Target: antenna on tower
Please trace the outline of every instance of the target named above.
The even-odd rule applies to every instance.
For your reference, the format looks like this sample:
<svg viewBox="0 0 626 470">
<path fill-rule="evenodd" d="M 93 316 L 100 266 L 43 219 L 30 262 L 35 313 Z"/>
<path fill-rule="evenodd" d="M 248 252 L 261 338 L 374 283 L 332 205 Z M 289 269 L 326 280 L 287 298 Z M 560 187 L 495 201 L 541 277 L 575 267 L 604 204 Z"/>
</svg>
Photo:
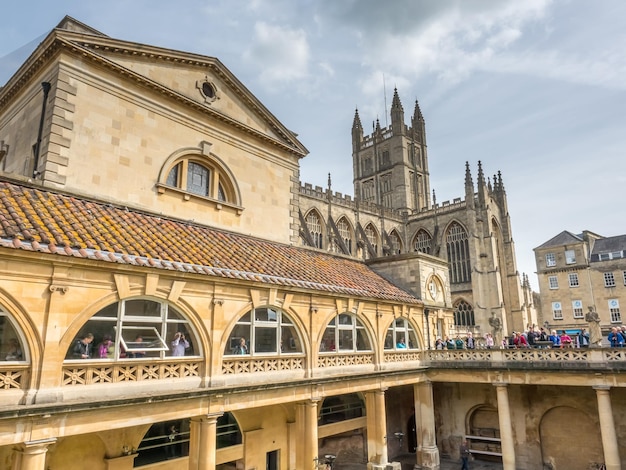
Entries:
<svg viewBox="0 0 626 470">
<path fill-rule="evenodd" d="M 389 127 L 388 120 L 387 103 L 386 94 L 386 90 L 385 75 L 383 72 L 383 81 L 384 101 L 384 105 L 385 123 L 385 127 L 387 128 Z"/>
</svg>

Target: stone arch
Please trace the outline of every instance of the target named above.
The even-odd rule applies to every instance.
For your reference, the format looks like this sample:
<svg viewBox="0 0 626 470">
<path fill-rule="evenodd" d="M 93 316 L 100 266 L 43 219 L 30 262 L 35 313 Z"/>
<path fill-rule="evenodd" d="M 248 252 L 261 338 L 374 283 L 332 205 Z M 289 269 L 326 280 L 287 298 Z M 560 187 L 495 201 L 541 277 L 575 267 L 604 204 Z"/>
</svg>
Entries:
<svg viewBox="0 0 626 470">
<path fill-rule="evenodd" d="M 389 234 L 389 238 L 391 239 L 391 247 L 390 247 L 392 255 L 397 254 L 401 254 L 404 250 L 404 248 L 401 236 L 396 228 L 393 228 Z"/>
<path fill-rule="evenodd" d="M 460 299 L 456 299 L 453 305 L 454 310 L 453 314 L 455 327 L 471 327 L 475 326 L 475 315 L 474 308 L 471 302 L 468 301 L 463 298 L 458 298 Z"/>
<path fill-rule="evenodd" d="M 427 254 L 433 254 L 433 238 L 431 233 L 423 228 L 419 228 L 412 239 L 411 243 L 411 247 L 412 251 L 421 252 Z"/>
<path fill-rule="evenodd" d="M 308 230 L 312 237 L 315 248 L 324 249 L 326 245 L 325 241 L 327 240 L 327 227 L 321 214 L 317 208 L 312 208 L 303 216 Z"/>
<path fill-rule="evenodd" d="M 546 411 L 539 422 L 539 436 L 541 448 L 541 454 L 544 465 L 549 464 L 555 469 L 583 468 L 590 468 L 591 463 L 604 463 L 604 458 L 599 425 L 594 417 L 577 408 L 569 406 L 557 406 Z M 577 449 L 573 453 L 571 449 Z"/>
<path fill-rule="evenodd" d="M 467 283 L 471 281 L 471 259 L 469 243 L 469 233 L 466 227 L 460 222 L 452 219 L 443 232 L 446 249 L 446 256 L 449 266 L 451 284 Z"/>
<path fill-rule="evenodd" d="M 168 178 L 172 169 L 185 160 L 194 161 L 215 171 L 228 197 L 224 202 L 241 207 L 242 203 L 241 192 L 234 174 L 224 161 L 210 151 L 213 145 L 203 140 L 198 147 L 187 147 L 181 148 L 171 153 L 162 166 L 159 172 L 157 185 L 160 192 L 164 192 L 169 185 Z"/>
<path fill-rule="evenodd" d="M 342 239 L 350 255 L 354 255 L 356 244 L 356 236 L 354 227 L 350 220 L 347 216 L 343 215 L 338 218 L 336 224 L 337 228 Z M 338 252 L 342 251 L 336 246 L 334 251 Z"/>
</svg>

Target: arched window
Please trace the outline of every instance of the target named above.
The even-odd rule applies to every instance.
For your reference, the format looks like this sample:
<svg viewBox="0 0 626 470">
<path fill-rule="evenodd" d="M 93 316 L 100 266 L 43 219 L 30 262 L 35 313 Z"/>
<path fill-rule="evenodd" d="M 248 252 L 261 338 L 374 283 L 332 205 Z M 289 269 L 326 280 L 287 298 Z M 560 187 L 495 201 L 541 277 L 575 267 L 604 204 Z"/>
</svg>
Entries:
<svg viewBox="0 0 626 470">
<path fill-rule="evenodd" d="M 350 225 L 344 216 L 337 223 L 337 228 L 340 235 L 345 245 L 348 250 L 348 254 L 352 254 L 352 231 Z M 340 251 L 339 249 L 335 251 Z"/>
<path fill-rule="evenodd" d="M 377 233 L 375 229 L 372 224 L 368 224 L 365 228 L 364 232 L 370 244 L 373 246 L 375 253 L 378 253 L 378 238 Z"/>
<path fill-rule="evenodd" d="M 135 457 L 133 466 L 138 467 L 167 460 L 188 456 L 189 452 L 190 430 L 190 419 L 180 419 L 176 420 L 154 423 L 144 436 L 137 450 L 137 456 Z M 129 448 L 127 452 L 133 452 Z"/>
<path fill-rule="evenodd" d="M 354 315 L 346 313 L 342 313 L 334 317 L 327 326 L 322 338 L 319 349 L 320 353 L 340 353 L 360 351 L 372 351 L 371 344 L 365 328 L 361 321 Z"/>
<path fill-rule="evenodd" d="M 447 255 L 449 264 L 450 278 L 450 282 L 454 284 L 470 282 L 471 278 L 471 269 L 468 236 L 464 228 L 458 222 L 453 222 L 447 232 L 446 240 L 447 244 Z"/>
<path fill-rule="evenodd" d="M 422 253 L 431 254 L 432 250 L 432 239 L 429 233 L 422 229 L 420 229 L 414 239 L 413 245 L 414 251 L 420 252 Z"/>
<path fill-rule="evenodd" d="M 319 425 L 325 425 L 362 417 L 366 415 L 366 409 L 364 401 L 359 395 L 354 393 L 324 398 L 320 408 L 320 412 L 318 422 Z"/>
<path fill-rule="evenodd" d="M 402 252 L 402 242 L 400 237 L 397 232 L 394 230 L 389 235 L 391 243 L 391 253 L 392 255 L 399 254 Z"/>
<path fill-rule="evenodd" d="M 238 355 L 242 354 L 263 356 L 274 355 L 301 354 L 303 350 L 301 340 L 294 324 L 287 314 L 279 310 L 267 307 L 253 309 L 241 317 L 233 329 L 224 350 L 224 355 Z"/>
<path fill-rule="evenodd" d="M 462 300 L 457 303 L 455 307 L 454 314 L 455 326 L 475 326 L 474 312 L 473 308 L 470 304 L 463 300 Z"/>
<path fill-rule="evenodd" d="M 323 235 L 322 224 L 318 215 L 315 211 L 311 211 L 306 218 L 307 227 L 313 239 L 314 245 L 316 248 L 323 249 Z"/>
<path fill-rule="evenodd" d="M 0 308 L 0 361 L 13 362 L 26 362 L 29 358 L 28 350 L 25 347 L 25 342 L 19 329 L 9 314 Z"/>
<path fill-rule="evenodd" d="M 418 349 L 419 345 L 415 331 L 406 318 L 396 318 L 391 324 L 387 331 L 384 346 L 386 350 L 390 350 L 394 349 L 398 350 L 413 349 Z"/>
<path fill-rule="evenodd" d="M 114 360 L 163 358 L 167 356 L 198 356 L 202 352 L 191 325 L 181 313 L 167 303 L 147 299 L 139 298 L 120 301 L 103 308 L 87 321 L 69 348 L 66 359 L 91 359 Z"/>
<path fill-rule="evenodd" d="M 216 448 L 219 449 L 235 445 L 238 445 L 242 443 L 242 434 L 235 418 L 230 412 L 226 412 L 217 419 L 217 444 Z"/>
<path fill-rule="evenodd" d="M 162 167 L 157 187 L 160 194 L 170 191 L 184 192 L 186 198 L 197 197 L 228 207 L 229 206 L 241 210 L 241 200 L 239 191 L 231 171 L 218 157 L 210 153 L 210 145 L 205 142 L 200 148 L 188 149 L 182 149 L 171 155 Z"/>
</svg>

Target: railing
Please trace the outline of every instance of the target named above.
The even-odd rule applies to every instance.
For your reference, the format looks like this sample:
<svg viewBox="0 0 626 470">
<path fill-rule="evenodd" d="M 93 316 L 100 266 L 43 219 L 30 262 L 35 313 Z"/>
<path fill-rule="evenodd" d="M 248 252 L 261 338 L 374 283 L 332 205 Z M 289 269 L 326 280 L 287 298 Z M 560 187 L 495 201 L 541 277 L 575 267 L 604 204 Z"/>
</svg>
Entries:
<svg viewBox="0 0 626 470">
<path fill-rule="evenodd" d="M 261 372 L 285 371 L 294 370 L 304 370 L 304 356 L 292 357 L 253 358 L 245 356 L 243 357 L 230 358 L 222 360 L 222 373 L 226 375 Z"/>
<path fill-rule="evenodd" d="M 25 388 L 30 368 L 30 364 L 21 364 L 19 365 L 0 365 L 0 389 L 4 390 L 15 389 L 19 390 Z"/>
<path fill-rule="evenodd" d="M 65 364 L 62 371 L 63 375 L 62 386 L 85 385 L 104 383 L 135 382 L 177 378 L 198 377 L 202 358 L 192 361 L 187 360 L 162 362 L 136 362 L 89 364 Z"/>
<path fill-rule="evenodd" d="M 552 367 L 575 369 L 606 368 L 615 368 L 626 369 L 626 348 L 565 348 L 561 349 L 543 348 L 525 348 L 523 349 L 492 349 L 462 350 L 431 350 L 423 352 L 423 365 L 433 367 L 451 365 L 456 362 L 464 368 L 500 367 L 504 364 L 509 368 L 525 368 L 530 366 L 545 365 Z"/>
<path fill-rule="evenodd" d="M 374 364 L 374 353 L 370 352 L 362 353 L 357 353 L 351 352 L 349 353 L 338 353 L 320 354 L 317 362 L 319 368 L 336 367 L 355 365 L 359 365 Z"/>
<path fill-rule="evenodd" d="M 421 367 L 466 368 L 495 368 L 524 369 L 541 366 L 562 369 L 615 369 L 626 370 L 626 348 L 565 348 L 561 349 L 528 348 L 522 349 L 431 350 L 423 351 L 389 351 L 384 353 L 382 362 L 399 364 L 406 362 L 419 362 Z M 203 359 L 186 360 L 182 359 L 177 361 L 155 362 L 138 361 L 119 363 L 65 363 L 62 368 L 62 386 L 86 385 L 102 383 L 136 382 L 199 377 Z M 269 357 L 261 358 L 241 357 L 225 358 L 222 363 L 222 375 L 283 371 L 302 371 L 305 367 L 305 355 L 292 357 Z M 317 360 L 317 368 L 325 368 L 374 364 L 375 356 L 373 352 L 320 353 Z M 0 390 L 18 390 L 27 388 L 30 369 L 30 364 L 6 365 L 0 363 Z"/>
</svg>

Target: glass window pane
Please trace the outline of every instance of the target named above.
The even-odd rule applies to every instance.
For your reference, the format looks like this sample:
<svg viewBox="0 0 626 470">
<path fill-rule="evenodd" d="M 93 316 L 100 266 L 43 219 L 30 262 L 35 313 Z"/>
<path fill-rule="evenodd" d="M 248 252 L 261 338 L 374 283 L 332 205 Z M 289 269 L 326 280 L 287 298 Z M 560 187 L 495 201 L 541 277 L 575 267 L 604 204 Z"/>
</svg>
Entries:
<svg viewBox="0 0 626 470">
<path fill-rule="evenodd" d="M 276 328 L 255 327 L 254 353 L 277 352 L 277 332 Z"/>
<path fill-rule="evenodd" d="M 26 354 L 24 350 L 23 345 L 17 330 L 12 323 L 9 317 L 4 315 L 0 311 L 0 360 L 5 361 L 22 361 L 26 360 Z"/>
<path fill-rule="evenodd" d="M 296 331 L 295 327 L 291 326 L 283 326 L 281 330 L 281 352 L 288 353 L 293 353 L 302 352 L 302 346 Z M 283 315 L 283 320 L 285 317 Z"/>
<path fill-rule="evenodd" d="M 333 326 L 329 326 L 325 331 L 320 344 L 320 352 L 327 352 L 336 350 L 335 339 L 335 329 Z"/>
<path fill-rule="evenodd" d="M 146 317 L 161 318 L 161 304 L 157 302 L 144 299 L 138 299 L 134 300 L 128 300 L 124 302 L 124 317 Z"/>
<path fill-rule="evenodd" d="M 339 317 L 339 324 L 342 325 L 352 325 L 352 316 L 349 314 L 340 314 Z"/>
<path fill-rule="evenodd" d="M 372 349 L 370 344 L 369 339 L 364 329 L 358 329 L 357 332 L 357 348 L 355 348 L 359 351 L 369 351 Z"/>
<path fill-rule="evenodd" d="M 239 347 L 242 338 L 244 338 L 246 347 L 248 348 L 248 351 L 243 351 L 244 354 L 249 353 L 250 329 L 250 325 L 241 325 L 237 324 L 231 333 L 230 338 L 225 347 L 224 355 L 237 355 L 242 354 L 242 350 Z"/>
<path fill-rule="evenodd" d="M 187 189 L 189 192 L 203 196 L 209 196 L 209 175 L 210 173 L 208 169 L 194 162 L 189 162 L 187 174 Z"/>
<path fill-rule="evenodd" d="M 180 164 L 179 164 L 174 167 L 171 170 L 166 180 L 166 184 L 173 187 L 177 187 L 178 185 L 178 180 L 179 182 L 178 176 Z"/>
<path fill-rule="evenodd" d="M 408 348 L 411 349 L 415 349 L 419 348 L 419 346 L 416 333 L 412 330 L 410 330 L 408 336 L 409 339 L 408 344 Z"/>
<path fill-rule="evenodd" d="M 278 319 L 278 315 L 277 311 L 267 308 L 261 308 L 259 309 L 255 309 L 254 312 L 255 317 L 255 321 L 266 322 L 276 322 Z"/>
<path fill-rule="evenodd" d="M 350 349 L 350 351 L 354 350 L 354 345 L 353 338 L 354 338 L 352 330 L 341 330 L 339 333 L 339 350 L 345 351 Z"/>
</svg>

